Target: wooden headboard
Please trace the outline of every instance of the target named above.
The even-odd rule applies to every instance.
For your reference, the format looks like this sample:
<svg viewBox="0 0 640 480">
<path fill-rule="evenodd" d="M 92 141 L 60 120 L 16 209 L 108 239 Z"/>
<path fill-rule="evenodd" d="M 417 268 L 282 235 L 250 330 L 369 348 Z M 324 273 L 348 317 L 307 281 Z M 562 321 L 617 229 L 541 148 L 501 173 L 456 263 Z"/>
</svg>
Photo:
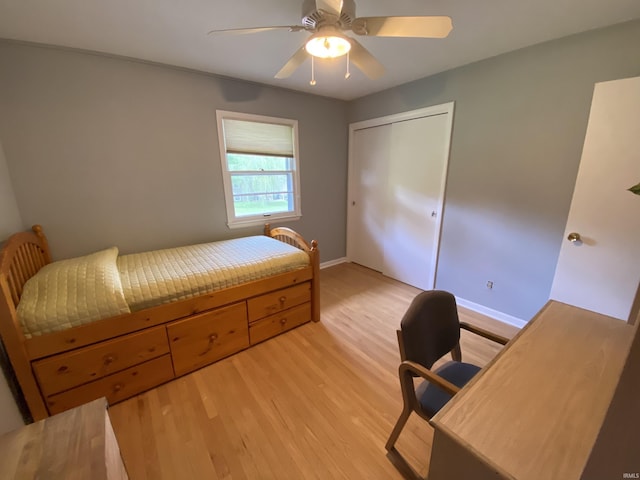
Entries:
<svg viewBox="0 0 640 480">
<path fill-rule="evenodd" d="M 12 366 L 24 395 L 26 399 L 40 399 L 37 403 L 28 402 L 31 415 L 35 418 L 44 418 L 48 416 L 48 412 L 44 403 L 41 399 L 39 388 L 32 373 L 29 357 L 26 351 L 24 334 L 17 319 L 16 308 L 21 297 L 25 283 L 45 265 L 51 262 L 51 258 L 47 240 L 40 226 L 35 225 L 32 232 L 23 232 L 12 235 L 4 244 L 0 253 L 0 336 L 11 361 Z"/>
<path fill-rule="evenodd" d="M 8 296 L 11 300 L 15 309 L 22 294 L 25 283 L 45 265 L 51 262 L 51 258 L 47 240 L 40 225 L 35 225 L 32 232 L 22 232 L 12 235 L 4 245 L 0 254 L 0 284 L 8 289 Z"/>
</svg>

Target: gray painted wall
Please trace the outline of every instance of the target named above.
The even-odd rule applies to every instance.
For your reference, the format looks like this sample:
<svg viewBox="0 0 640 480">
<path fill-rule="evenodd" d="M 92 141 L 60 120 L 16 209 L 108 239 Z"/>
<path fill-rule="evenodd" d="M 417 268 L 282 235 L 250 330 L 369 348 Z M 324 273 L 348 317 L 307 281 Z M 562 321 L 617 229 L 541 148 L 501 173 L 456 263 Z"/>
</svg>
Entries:
<svg viewBox="0 0 640 480">
<path fill-rule="evenodd" d="M 12 185 L 10 179 L 3 148 L 0 141 L 0 244 L 7 239 L 8 236 L 15 232 L 22 230 L 23 226 L 16 202 Z M 0 435 L 6 432 L 17 428 L 23 425 L 22 417 L 16 405 L 4 375 L 0 373 Z"/>
<path fill-rule="evenodd" d="M 353 101 L 349 106 L 349 123 L 452 101 L 456 103 L 439 264 L 436 285 L 467 300 L 525 320 L 530 319 L 548 299 L 580 159 L 594 84 L 603 81 L 640 75 L 640 20 L 586 33 L 516 51 L 420 80 Z M 488 279 L 494 282 L 493 290 L 486 289 Z"/>
<path fill-rule="evenodd" d="M 167 67 L 79 52 L 5 42 L 0 42 L 0 132 L 19 208 L 25 224 L 41 223 L 49 238 L 54 259 L 84 254 L 114 244 L 124 253 L 261 233 L 261 227 L 229 230 L 226 221 L 215 113 L 219 109 L 298 119 L 303 219 L 286 224 L 310 239 L 319 240 L 322 261 L 345 256 L 347 148 L 346 106 L 345 102 Z"/>
<path fill-rule="evenodd" d="M 10 235 L 23 229 L 23 223 L 18 208 L 15 197 L 14 192 L 9 173 L 2 143 L 0 141 L 0 243 L 4 242 Z"/>
</svg>

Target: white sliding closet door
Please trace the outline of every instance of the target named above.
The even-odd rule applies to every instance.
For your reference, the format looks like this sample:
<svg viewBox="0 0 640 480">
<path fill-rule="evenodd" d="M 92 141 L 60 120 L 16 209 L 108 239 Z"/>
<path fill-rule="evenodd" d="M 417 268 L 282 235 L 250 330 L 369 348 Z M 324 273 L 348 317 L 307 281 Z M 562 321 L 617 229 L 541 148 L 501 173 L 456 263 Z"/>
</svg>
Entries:
<svg viewBox="0 0 640 480">
<path fill-rule="evenodd" d="M 348 255 L 351 261 L 378 271 L 382 271 L 383 263 L 386 197 L 381 190 L 386 189 L 386 185 L 391 142 L 391 124 L 357 130 L 353 133 L 351 147 L 352 169 L 358 173 L 350 177 L 350 205 L 349 209 L 350 217 L 350 224 L 348 230 Z M 357 247 L 350 250 L 351 246 Z"/>
<path fill-rule="evenodd" d="M 453 103 L 350 125 L 349 192 L 347 254 L 349 260 L 381 272 L 388 276 L 425 290 L 434 287 L 441 223 L 441 219 L 452 125 Z"/>
<path fill-rule="evenodd" d="M 444 184 L 445 163 L 449 144 L 447 115 L 435 115 L 392 124 L 390 165 L 388 177 L 387 194 L 388 200 L 385 223 L 384 263 L 382 271 L 385 275 L 425 290 L 433 288 L 440 228 L 440 205 Z"/>
</svg>

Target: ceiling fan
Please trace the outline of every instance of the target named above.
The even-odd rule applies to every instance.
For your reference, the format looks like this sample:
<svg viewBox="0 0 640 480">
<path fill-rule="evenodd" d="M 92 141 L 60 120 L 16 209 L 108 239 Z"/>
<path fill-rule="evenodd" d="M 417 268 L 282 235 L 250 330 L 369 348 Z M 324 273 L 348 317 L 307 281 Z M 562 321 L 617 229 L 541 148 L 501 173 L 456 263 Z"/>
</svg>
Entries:
<svg viewBox="0 0 640 480">
<path fill-rule="evenodd" d="M 348 66 L 349 60 L 372 80 L 378 78 L 384 74 L 384 66 L 353 37 L 346 36 L 343 32 L 350 31 L 361 36 L 427 38 L 445 38 L 452 29 L 451 18 L 447 16 L 355 17 L 355 0 L 303 0 L 301 25 L 279 26 L 217 30 L 212 30 L 208 34 L 229 33 L 243 34 L 277 30 L 287 30 L 292 32 L 307 31 L 312 33 L 305 45 L 299 48 L 274 77 L 280 79 L 289 77 L 306 59 L 309 54 L 313 62 L 314 57 L 325 58 L 335 58 L 348 54 L 346 79 L 349 77 Z M 316 84 L 312 72 L 311 85 Z"/>
</svg>

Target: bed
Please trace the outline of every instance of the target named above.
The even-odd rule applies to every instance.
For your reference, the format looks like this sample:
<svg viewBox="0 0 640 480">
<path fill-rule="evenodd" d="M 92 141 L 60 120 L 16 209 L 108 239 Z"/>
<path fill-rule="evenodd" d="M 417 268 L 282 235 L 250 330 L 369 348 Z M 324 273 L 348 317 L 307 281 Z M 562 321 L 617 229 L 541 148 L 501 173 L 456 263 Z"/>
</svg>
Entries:
<svg viewBox="0 0 640 480">
<path fill-rule="evenodd" d="M 122 256 L 113 248 L 75 259 L 52 262 L 47 240 L 41 227 L 37 225 L 29 232 L 20 232 L 10 237 L 0 251 L 0 335 L 34 421 L 104 396 L 113 404 L 221 359 L 309 321 L 319 321 L 319 253 L 316 241 L 308 242 L 293 230 L 281 227 L 272 228 L 267 223 L 263 236 L 258 236 Z"/>
</svg>

